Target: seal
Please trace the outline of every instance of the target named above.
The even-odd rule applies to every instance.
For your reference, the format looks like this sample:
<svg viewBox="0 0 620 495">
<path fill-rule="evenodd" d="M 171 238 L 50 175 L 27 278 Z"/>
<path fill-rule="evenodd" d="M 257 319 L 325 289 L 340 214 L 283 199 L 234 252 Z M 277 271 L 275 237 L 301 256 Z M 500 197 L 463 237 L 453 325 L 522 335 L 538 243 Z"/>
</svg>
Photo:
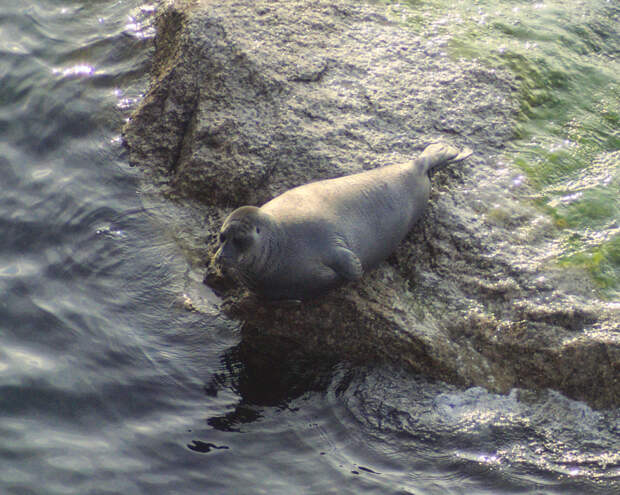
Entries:
<svg viewBox="0 0 620 495">
<path fill-rule="evenodd" d="M 219 244 L 214 260 L 224 273 L 241 282 L 257 295 L 270 300 L 302 300 L 317 296 L 348 281 L 359 279 L 363 273 L 375 267 L 392 253 L 423 213 L 428 202 L 430 188 L 429 171 L 441 165 L 460 161 L 471 155 L 471 149 L 460 151 L 443 143 L 435 143 L 427 147 L 418 158 L 408 163 L 391 165 L 343 177 L 313 182 L 289 190 L 259 207 L 243 206 L 235 210 L 225 220 L 219 232 Z"/>
</svg>

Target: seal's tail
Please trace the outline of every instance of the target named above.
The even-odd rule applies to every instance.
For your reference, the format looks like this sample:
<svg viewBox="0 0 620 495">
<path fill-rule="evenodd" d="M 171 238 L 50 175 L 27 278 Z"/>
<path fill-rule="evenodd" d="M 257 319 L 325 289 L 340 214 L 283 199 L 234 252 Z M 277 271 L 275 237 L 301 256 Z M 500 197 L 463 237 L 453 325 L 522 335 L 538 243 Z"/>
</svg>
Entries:
<svg viewBox="0 0 620 495">
<path fill-rule="evenodd" d="M 452 163 L 461 161 L 469 157 L 474 152 L 469 148 L 465 148 L 461 151 L 445 143 L 433 143 L 425 148 L 422 154 L 416 160 L 420 165 L 425 173 L 434 168 Z"/>
</svg>

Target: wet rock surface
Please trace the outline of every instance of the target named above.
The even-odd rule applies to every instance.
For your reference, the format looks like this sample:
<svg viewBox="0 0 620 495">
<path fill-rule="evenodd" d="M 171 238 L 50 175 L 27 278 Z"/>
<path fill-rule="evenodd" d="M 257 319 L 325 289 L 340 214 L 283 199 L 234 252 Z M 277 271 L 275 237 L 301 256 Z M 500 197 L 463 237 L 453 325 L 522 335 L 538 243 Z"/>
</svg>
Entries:
<svg viewBox="0 0 620 495">
<path fill-rule="evenodd" d="M 582 272 L 554 267 L 554 224 L 529 203 L 533 193 L 520 173 L 501 162 L 501 153 L 511 136 L 516 110 L 516 82 L 507 74 L 470 61 L 452 61 L 445 53 L 445 39 L 421 36 L 386 15 L 384 6 L 351 1 L 311 2 L 298 0 L 281 4 L 263 1 L 213 2 L 174 2 L 163 5 L 158 15 L 152 86 L 123 131 L 132 163 L 143 169 L 149 185 L 182 215 L 163 215 L 184 249 L 192 272 L 204 272 L 215 237 L 224 216 L 243 204 L 259 205 L 287 189 L 314 180 L 339 176 L 414 158 L 428 144 L 439 139 L 475 149 L 468 162 L 447 168 L 433 175 L 431 199 L 426 214 L 388 261 L 358 282 L 297 306 L 265 304 L 235 288 L 224 287 L 222 311 L 242 322 L 243 339 L 259 344 L 266 335 L 305 352 L 358 362 L 393 361 L 425 374 L 464 386 L 476 385 L 504 393 L 513 388 L 552 388 L 601 408 L 620 404 L 620 342 L 618 306 L 598 300 L 588 277 Z M 217 287 L 217 271 L 210 267 L 207 279 Z M 197 296 L 191 307 L 202 308 Z"/>
</svg>

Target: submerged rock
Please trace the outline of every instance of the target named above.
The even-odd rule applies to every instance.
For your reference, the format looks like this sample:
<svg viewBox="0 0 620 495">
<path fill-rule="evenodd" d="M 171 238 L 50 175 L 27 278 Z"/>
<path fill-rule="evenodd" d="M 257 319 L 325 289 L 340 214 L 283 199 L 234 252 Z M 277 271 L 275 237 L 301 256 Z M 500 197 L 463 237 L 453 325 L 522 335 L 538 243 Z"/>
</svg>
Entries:
<svg viewBox="0 0 620 495">
<path fill-rule="evenodd" d="M 388 261 L 359 281 L 296 307 L 264 305 L 236 290 L 226 290 L 223 311 L 243 322 L 243 339 L 261 342 L 260 334 L 275 337 L 311 354 L 355 361 L 389 360 L 452 383 L 481 386 L 504 393 L 513 388 L 552 388 L 602 408 L 620 404 L 620 341 L 617 307 L 598 301 L 585 273 L 554 267 L 554 225 L 527 202 L 532 193 L 519 172 L 502 163 L 499 156 L 511 136 L 516 110 L 516 84 L 508 74 L 470 61 L 452 61 L 444 52 L 446 40 L 417 34 L 386 15 L 384 6 L 350 0 L 273 2 L 245 1 L 175 2 L 164 5 L 158 14 L 152 86 L 123 131 L 132 163 L 141 167 L 159 191 L 189 213 L 180 220 L 169 218 L 194 268 L 207 261 L 210 250 L 204 246 L 205 235 L 213 241 L 224 217 L 241 204 L 259 205 L 285 190 L 310 181 L 348 174 L 413 158 L 429 143 L 441 139 L 475 149 L 469 161 L 434 174 L 430 205 L 424 217 Z"/>
</svg>

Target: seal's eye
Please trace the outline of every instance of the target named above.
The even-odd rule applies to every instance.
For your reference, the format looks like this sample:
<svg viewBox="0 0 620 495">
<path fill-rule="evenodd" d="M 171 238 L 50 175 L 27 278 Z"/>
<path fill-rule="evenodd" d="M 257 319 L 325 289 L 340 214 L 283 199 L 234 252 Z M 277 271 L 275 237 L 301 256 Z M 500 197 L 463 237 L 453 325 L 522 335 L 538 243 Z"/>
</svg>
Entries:
<svg viewBox="0 0 620 495">
<path fill-rule="evenodd" d="M 260 229 L 257 225 L 256 229 L 256 233 L 259 234 L 260 234 Z"/>
<path fill-rule="evenodd" d="M 224 233 L 220 233 L 219 238 L 220 243 L 222 243 L 222 244 L 226 242 L 226 235 Z"/>
</svg>

